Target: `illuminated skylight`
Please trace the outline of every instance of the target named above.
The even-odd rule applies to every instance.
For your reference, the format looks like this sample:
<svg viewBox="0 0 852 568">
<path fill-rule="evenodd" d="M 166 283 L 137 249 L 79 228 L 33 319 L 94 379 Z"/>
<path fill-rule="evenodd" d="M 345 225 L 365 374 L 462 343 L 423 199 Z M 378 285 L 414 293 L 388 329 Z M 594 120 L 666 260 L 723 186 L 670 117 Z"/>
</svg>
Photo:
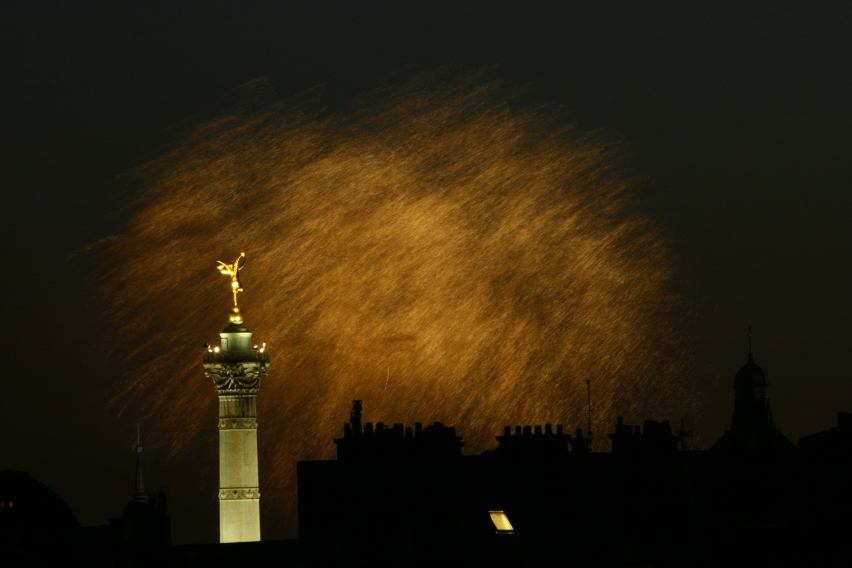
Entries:
<svg viewBox="0 0 852 568">
<path fill-rule="evenodd" d="M 498 534 L 513 534 L 514 531 L 513 527 L 504 511 L 500 510 L 493 510 L 489 512 L 492 521 Z"/>
</svg>

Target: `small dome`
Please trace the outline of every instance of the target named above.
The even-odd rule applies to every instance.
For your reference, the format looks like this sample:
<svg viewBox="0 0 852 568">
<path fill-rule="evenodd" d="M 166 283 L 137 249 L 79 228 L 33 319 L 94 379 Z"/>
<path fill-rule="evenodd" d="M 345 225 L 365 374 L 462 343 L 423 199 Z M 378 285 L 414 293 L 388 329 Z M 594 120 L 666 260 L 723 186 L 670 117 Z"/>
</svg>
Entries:
<svg viewBox="0 0 852 568">
<path fill-rule="evenodd" d="M 3 522 L 9 521 L 10 525 L 3 528 L 14 528 L 18 531 L 29 530 L 42 534 L 50 530 L 65 532 L 75 532 L 80 526 L 76 516 L 64 501 L 53 491 L 42 483 L 31 477 L 29 473 L 9 470 L 0 472 L 0 501 L 4 514 L 2 518 Z"/>
<path fill-rule="evenodd" d="M 71 565 L 79 552 L 80 525 L 76 516 L 68 506 L 55 492 L 25 472 L 13 471 L 0 471 L 0 547 L 4 559 L 10 566 L 61 565 Z"/>
<path fill-rule="evenodd" d="M 740 368 L 735 377 L 734 388 L 743 387 L 768 387 L 769 385 L 766 375 L 761 367 L 754 363 L 753 358 L 751 353 L 749 353 L 747 362 L 744 366 Z"/>
</svg>

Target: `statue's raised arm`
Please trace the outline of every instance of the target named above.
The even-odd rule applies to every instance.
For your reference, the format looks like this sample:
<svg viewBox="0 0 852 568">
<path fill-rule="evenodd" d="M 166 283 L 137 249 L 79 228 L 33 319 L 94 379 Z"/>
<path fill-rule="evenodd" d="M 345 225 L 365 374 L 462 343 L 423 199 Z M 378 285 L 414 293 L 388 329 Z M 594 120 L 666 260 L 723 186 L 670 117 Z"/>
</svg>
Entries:
<svg viewBox="0 0 852 568">
<path fill-rule="evenodd" d="M 231 276 L 231 286 L 234 302 L 234 306 L 237 307 L 237 294 L 243 291 L 239 279 L 239 271 L 245 266 L 245 253 L 242 252 L 231 265 L 218 260 L 218 270 L 223 274 Z"/>
</svg>

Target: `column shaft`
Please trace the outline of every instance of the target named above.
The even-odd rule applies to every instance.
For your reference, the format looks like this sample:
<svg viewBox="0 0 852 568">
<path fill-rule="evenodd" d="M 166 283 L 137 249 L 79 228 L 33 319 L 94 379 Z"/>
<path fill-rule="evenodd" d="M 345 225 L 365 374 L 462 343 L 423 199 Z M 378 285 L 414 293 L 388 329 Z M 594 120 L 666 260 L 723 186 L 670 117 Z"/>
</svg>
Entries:
<svg viewBox="0 0 852 568">
<path fill-rule="evenodd" d="M 256 409 L 256 395 L 219 395 L 219 401 L 220 513 L 220 543 L 260 541 L 259 494 Z"/>
</svg>

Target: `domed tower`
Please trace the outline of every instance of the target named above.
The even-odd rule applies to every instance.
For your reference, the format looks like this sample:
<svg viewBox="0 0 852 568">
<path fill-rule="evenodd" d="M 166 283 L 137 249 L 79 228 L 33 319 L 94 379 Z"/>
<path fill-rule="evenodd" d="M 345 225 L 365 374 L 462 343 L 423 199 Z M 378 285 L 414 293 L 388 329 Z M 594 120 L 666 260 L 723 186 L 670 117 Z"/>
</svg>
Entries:
<svg viewBox="0 0 852 568">
<path fill-rule="evenodd" d="M 260 348 L 252 343 L 252 334 L 243 324 L 243 319 L 237 304 L 237 294 L 243 290 L 237 274 L 243 266 L 245 256 L 242 252 L 232 265 L 219 262 L 220 273 L 230 275 L 234 304 L 229 317 L 230 323 L 220 334 L 220 346 L 214 347 L 206 346 L 203 356 L 205 375 L 213 380 L 219 400 L 219 451 L 220 473 L 219 497 L 220 509 L 220 543 L 260 541 L 259 489 L 257 439 L 256 400 L 261 378 L 267 376 L 270 359 L 264 343 Z"/>
<path fill-rule="evenodd" d="M 741 432 L 754 428 L 774 428 L 774 421 L 767 392 L 769 384 L 763 369 L 754 362 L 752 353 L 750 348 L 746 364 L 736 373 L 733 387 L 735 391 L 735 405 L 732 418 L 732 430 Z"/>
<path fill-rule="evenodd" d="M 789 449 L 794 446 L 775 426 L 767 392 L 769 385 L 765 372 L 754 362 L 751 344 L 751 332 L 749 328 L 749 349 L 747 362 L 737 373 L 734 380 L 735 402 L 731 427 L 716 443 L 712 449 L 725 451 L 756 452 Z"/>
</svg>

